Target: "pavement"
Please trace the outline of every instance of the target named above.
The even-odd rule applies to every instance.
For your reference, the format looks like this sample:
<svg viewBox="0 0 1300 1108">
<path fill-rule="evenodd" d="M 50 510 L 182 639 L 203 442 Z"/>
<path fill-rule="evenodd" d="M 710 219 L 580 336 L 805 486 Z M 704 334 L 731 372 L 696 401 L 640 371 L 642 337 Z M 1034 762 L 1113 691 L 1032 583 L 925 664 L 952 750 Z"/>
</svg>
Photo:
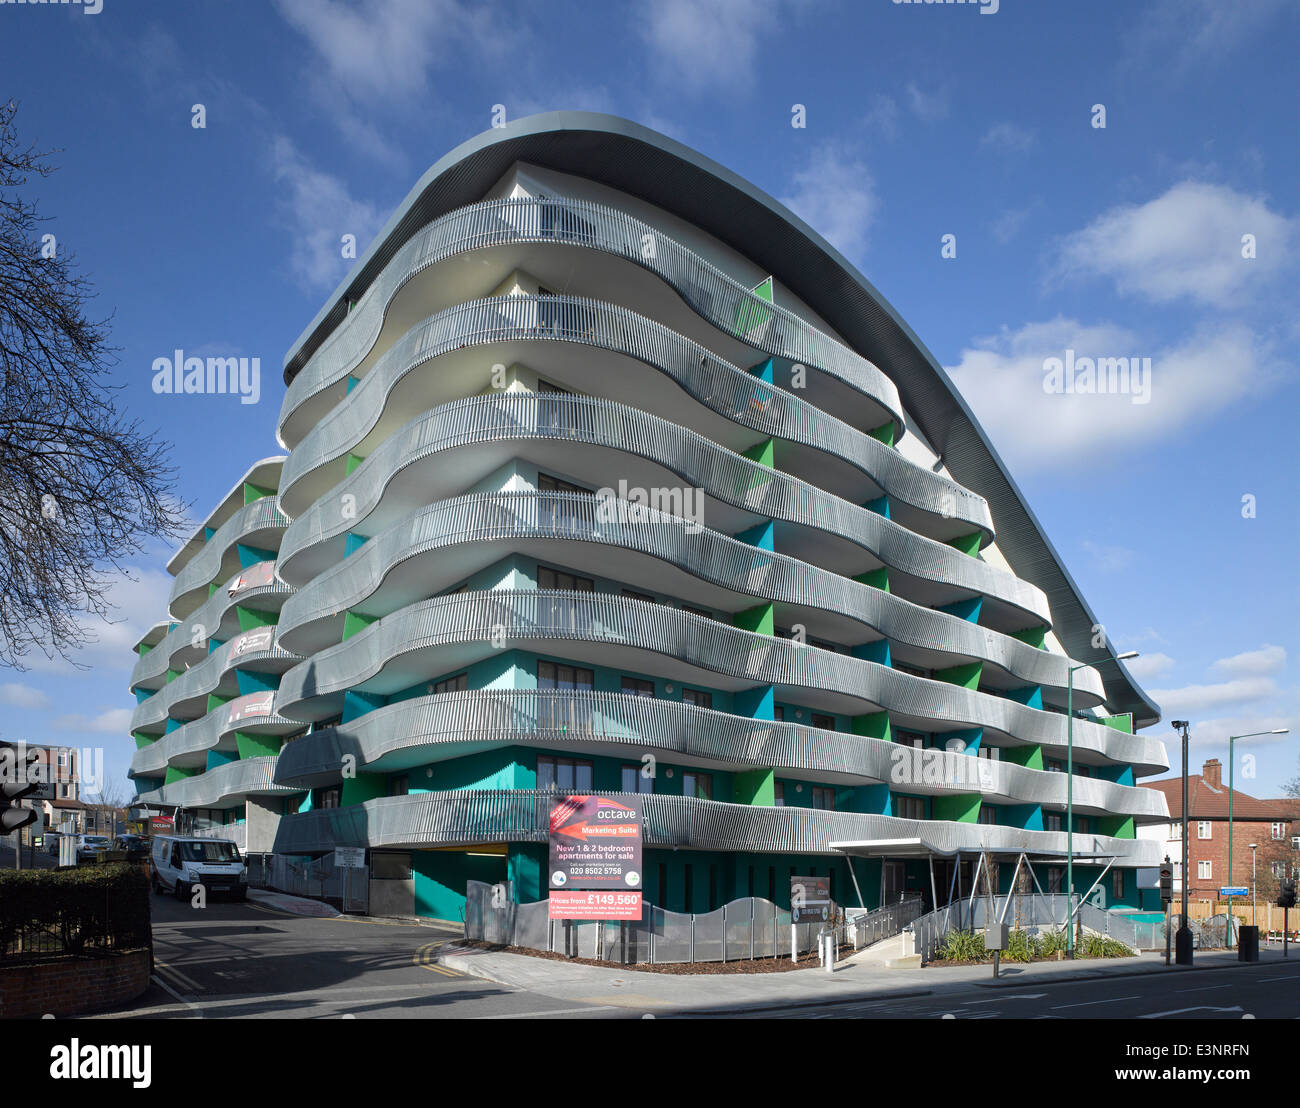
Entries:
<svg viewBox="0 0 1300 1108">
<path fill-rule="evenodd" d="M 247 893 L 248 900 L 289 914 L 306 917 L 323 918 L 338 917 L 341 912 L 324 902 L 295 896 L 270 890 L 250 888 Z"/>
<path fill-rule="evenodd" d="M 1238 966 L 1236 951 L 1197 952 L 1193 967 L 1165 966 L 1163 951 L 1121 959 L 1090 959 L 1073 963 L 1050 962 L 1003 964 L 999 978 L 993 979 L 991 964 L 976 966 L 889 967 L 860 955 L 838 962 L 832 973 L 821 968 L 752 974 L 663 974 L 622 967 L 597 967 L 506 952 L 464 948 L 452 942 L 439 949 L 435 961 L 458 972 L 565 1001 L 666 1012 L 677 1010 L 734 1015 L 749 1010 L 827 1005 L 855 999 L 898 999 L 980 988 L 998 990 L 1072 982 L 1100 981 L 1150 975 L 1174 976 Z M 1280 948 L 1261 950 L 1259 963 L 1300 964 L 1300 950 L 1284 963 Z"/>
</svg>

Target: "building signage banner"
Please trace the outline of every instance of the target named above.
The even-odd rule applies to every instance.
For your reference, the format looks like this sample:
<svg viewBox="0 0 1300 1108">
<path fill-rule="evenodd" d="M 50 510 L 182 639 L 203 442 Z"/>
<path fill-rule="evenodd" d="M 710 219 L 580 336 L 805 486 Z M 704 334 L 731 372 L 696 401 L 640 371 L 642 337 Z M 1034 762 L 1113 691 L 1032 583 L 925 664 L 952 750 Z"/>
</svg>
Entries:
<svg viewBox="0 0 1300 1108">
<path fill-rule="evenodd" d="M 642 886 L 642 813 L 640 797 L 612 799 L 591 795 L 571 795 L 556 798 L 552 804 L 549 823 L 549 888 L 554 889 L 599 890 L 639 890 Z"/>
<path fill-rule="evenodd" d="M 606 891 L 566 889 L 551 891 L 549 895 L 549 918 L 553 920 L 640 920 L 643 915 L 643 896 L 642 892 Z"/>
<path fill-rule="evenodd" d="M 829 879 L 825 877 L 792 875 L 790 879 L 790 895 L 792 923 L 825 922 L 830 919 L 831 909 L 831 901 L 829 889 Z"/>
<path fill-rule="evenodd" d="M 232 597 L 240 593 L 253 588 L 268 586 L 274 582 L 274 574 L 275 562 L 268 560 L 250 567 L 243 571 L 228 589 L 228 595 Z"/>
<path fill-rule="evenodd" d="M 227 719 L 227 725 L 243 719 L 272 715 L 275 693 L 273 689 L 249 694 L 230 702 Z"/>
<path fill-rule="evenodd" d="M 1249 895 L 1250 891 L 1248 887 L 1229 886 L 1224 886 L 1219 888 L 1219 894 L 1220 898 L 1236 897 L 1244 897 Z"/>
</svg>

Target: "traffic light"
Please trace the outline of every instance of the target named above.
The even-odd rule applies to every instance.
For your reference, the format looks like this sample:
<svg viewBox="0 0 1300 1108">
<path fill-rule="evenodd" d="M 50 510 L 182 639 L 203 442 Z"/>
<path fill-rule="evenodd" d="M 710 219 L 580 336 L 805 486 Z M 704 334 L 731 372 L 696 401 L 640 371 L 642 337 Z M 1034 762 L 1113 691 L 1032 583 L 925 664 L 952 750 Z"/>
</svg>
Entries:
<svg viewBox="0 0 1300 1108">
<path fill-rule="evenodd" d="M 1167 855 L 1159 869 L 1159 882 L 1160 898 L 1163 903 L 1169 903 L 1172 899 L 1173 880 L 1172 882 L 1173 868 Z"/>
<path fill-rule="evenodd" d="M 8 834 L 19 830 L 36 820 L 38 814 L 35 810 L 17 806 L 14 802 L 21 798 L 37 791 L 40 786 L 39 773 L 28 771 L 40 759 L 39 751 L 22 744 L 18 746 L 5 742 L 0 742 L 0 834 Z"/>
<path fill-rule="evenodd" d="M 1287 880 L 1282 883 L 1277 903 L 1277 906 L 1287 909 L 1296 906 L 1296 882 L 1293 878 L 1292 880 Z"/>
</svg>

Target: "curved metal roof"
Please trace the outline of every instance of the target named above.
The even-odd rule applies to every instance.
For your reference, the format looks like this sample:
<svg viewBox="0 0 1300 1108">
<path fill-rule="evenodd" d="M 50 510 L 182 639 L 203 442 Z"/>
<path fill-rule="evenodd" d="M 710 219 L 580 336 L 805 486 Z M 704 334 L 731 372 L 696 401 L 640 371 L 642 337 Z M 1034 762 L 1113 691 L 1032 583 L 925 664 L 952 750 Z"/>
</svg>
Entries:
<svg viewBox="0 0 1300 1108">
<path fill-rule="evenodd" d="M 289 382 L 411 235 L 440 215 L 478 200 L 519 160 L 602 182 L 686 219 L 780 278 L 783 284 L 828 322 L 849 345 L 882 368 L 894 381 L 912 418 L 958 482 L 986 497 L 993 514 L 1000 548 L 1017 574 L 1045 591 L 1054 615 L 1054 631 L 1071 657 L 1095 664 L 1110 661 L 1101 671 L 1112 711 L 1133 713 L 1137 726 L 1157 722 L 1161 712 L 1134 681 L 1111 647 L 1092 647 L 1093 629 L 1099 622 L 967 404 L 932 354 L 873 285 L 824 239 L 780 203 L 734 173 L 676 141 L 626 119 L 597 113 L 560 111 L 526 117 L 474 137 L 438 160 L 420 179 L 327 304 L 294 344 L 284 361 L 284 379 Z"/>
</svg>

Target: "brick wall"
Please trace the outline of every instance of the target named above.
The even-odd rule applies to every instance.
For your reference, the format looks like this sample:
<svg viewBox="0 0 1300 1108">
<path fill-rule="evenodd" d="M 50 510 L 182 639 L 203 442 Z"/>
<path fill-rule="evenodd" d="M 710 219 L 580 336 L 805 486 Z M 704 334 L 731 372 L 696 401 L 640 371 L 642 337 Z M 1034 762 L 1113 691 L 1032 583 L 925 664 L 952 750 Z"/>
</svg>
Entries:
<svg viewBox="0 0 1300 1108">
<path fill-rule="evenodd" d="M 1228 874 L 1228 821 L 1211 821 L 1211 839 L 1199 839 L 1198 820 L 1192 820 L 1188 827 L 1190 862 L 1188 867 L 1189 897 L 1198 900 L 1218 900 L 1219 887 L 1231 885 L 1249 887 L 1251 883 L 1251 857 L 1250 842 L 1260 843 L 1261 852 L 1271 840 L 1271 822 L 1233 819 L 1233 874 Z M 1211 878 L 1198 878 L 1199 864 L 1203 859 L 1211 862 Z M 1288 826 L 1287 835 L 1293 833 Z"/>
<path fill-rule="evenodd" d="M 47 1014 L 62 1017 L 97 1011 L 134 999 L 148 989 L 151 967 L 150 950 L 142 949 L 96 958 L 69 958 L 22 965 L 0 965 L 0 1018 L 38 1018 Z"/>
</svg>

